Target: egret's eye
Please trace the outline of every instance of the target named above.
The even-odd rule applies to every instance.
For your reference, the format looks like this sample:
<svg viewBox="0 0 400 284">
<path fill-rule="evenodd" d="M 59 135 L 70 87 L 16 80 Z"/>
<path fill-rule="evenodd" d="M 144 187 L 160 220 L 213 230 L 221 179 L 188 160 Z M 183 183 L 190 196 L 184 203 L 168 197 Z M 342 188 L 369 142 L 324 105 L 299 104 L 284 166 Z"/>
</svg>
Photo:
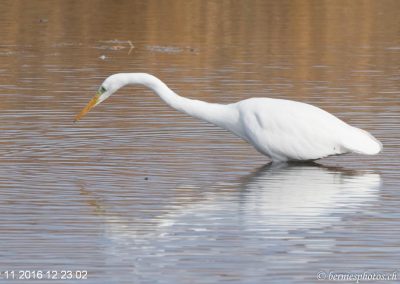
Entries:
<svg viewBox="0 0 400 284">
<path fill-rule="evenodd" d="M 102 86 L 99 88 L 99 92 L 102 94 L 106 92 L 106 91 L 105 87 Z"/>
</svg>

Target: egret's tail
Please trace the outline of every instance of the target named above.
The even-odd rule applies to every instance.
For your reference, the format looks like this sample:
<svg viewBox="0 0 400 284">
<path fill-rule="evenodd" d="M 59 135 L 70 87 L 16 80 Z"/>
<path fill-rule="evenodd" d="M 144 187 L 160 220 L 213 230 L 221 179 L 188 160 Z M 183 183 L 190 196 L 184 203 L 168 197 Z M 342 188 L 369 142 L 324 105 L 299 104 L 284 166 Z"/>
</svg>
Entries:
<svg viewBox="0 0 400 284">
<path fill-rule="evenodd" d="M 382 143 L 366 131 L 355 127 L 352 127 L 351 131 L 346 136 L 343 142 L 344 147 L 350 151 L 361 154 L 370 155 L 374 155 L 379 153 L 382 149 Z"/>
</svg>

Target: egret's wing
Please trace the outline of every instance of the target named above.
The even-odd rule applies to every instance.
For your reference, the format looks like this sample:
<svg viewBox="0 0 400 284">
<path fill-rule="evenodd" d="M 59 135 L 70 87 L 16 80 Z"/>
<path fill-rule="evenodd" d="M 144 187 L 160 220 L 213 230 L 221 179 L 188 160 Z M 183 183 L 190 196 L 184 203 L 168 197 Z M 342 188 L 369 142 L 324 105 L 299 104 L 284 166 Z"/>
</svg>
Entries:
<svg viewBox="0 0 400 284">
<path fill-rule="evenodd" d="M 355 127 L 351 127 L 351 128 L 346 135 L 343 135 L 342 142 L 344 147 L 350 151 L 361 154 L 372 155 L 378 154 L 382 149 L 382 143 L 374 137 L 368 132 L 361 129 Z"/>
<path fill-rule="evenodd" d="M 275 160 L 310 160 L 322 158 L 330 155 L 341 154 L 348 152 L 348 150 L 342 147 L 340 138 L 349 126 L 345 123 L 332 115 L 318 108 L 306 104 L 290 101 L 270 99 L 255 99 L 240 106 L 247 136 L 257 150 L 270 156 Z"/>
</svg>

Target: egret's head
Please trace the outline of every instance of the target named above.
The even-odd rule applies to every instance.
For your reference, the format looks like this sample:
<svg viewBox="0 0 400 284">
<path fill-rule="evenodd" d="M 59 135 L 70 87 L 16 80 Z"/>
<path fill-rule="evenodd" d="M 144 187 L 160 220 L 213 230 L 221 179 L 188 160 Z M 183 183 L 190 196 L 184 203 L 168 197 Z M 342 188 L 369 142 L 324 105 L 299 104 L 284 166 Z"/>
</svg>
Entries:
<svg viewBox="0 0 400 284">
<path fill-rule="evenodd" d="M 96 94 L 82 110 L 75 118 L 75 122 L 79 120 L 84 116 L 93 108 L 105 100 L 113 94 L 118 88 L 111 78 L 107 78 L 103 83 L 98 90 Z"/>
</svg>

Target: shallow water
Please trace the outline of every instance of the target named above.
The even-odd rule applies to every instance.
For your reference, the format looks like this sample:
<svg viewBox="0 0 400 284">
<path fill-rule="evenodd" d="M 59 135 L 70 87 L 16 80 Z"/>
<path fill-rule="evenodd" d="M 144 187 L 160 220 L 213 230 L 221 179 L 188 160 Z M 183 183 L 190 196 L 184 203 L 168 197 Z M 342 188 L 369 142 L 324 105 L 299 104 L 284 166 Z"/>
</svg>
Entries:
<svg viewBox="0 0 400 284">
<path fill-rule="evenodd" d="M 0 78 L 0 245 L 0 276 L 4 279 L 4 271 L 88 270 L 88 283 L 283 283 L 310 283 L 330 273 L 392 273 L 399 269 L 400 241 L 399 142 L 400 55 L 398 1 L 66 1 L 11 1 L 1 1 Z M 116 72 L 147 72 L 158 76 L 179 94 L 212 102 L 228 103 L 251 97 L 264 96 L 297 100 L 320 106 L 352 124 L 369 131 L 383 142 L 384 150 L 380 155 L 368 157 L 353 155 L 324 159 L 313 165 L 268 165 L 268 159 L 229 133 L 171 110 L 149 91 L 139 87 L 123 89 L 76 124 L 72 122 L 75 114 L 87 103 L 105 77 Z"/>
</svg>

